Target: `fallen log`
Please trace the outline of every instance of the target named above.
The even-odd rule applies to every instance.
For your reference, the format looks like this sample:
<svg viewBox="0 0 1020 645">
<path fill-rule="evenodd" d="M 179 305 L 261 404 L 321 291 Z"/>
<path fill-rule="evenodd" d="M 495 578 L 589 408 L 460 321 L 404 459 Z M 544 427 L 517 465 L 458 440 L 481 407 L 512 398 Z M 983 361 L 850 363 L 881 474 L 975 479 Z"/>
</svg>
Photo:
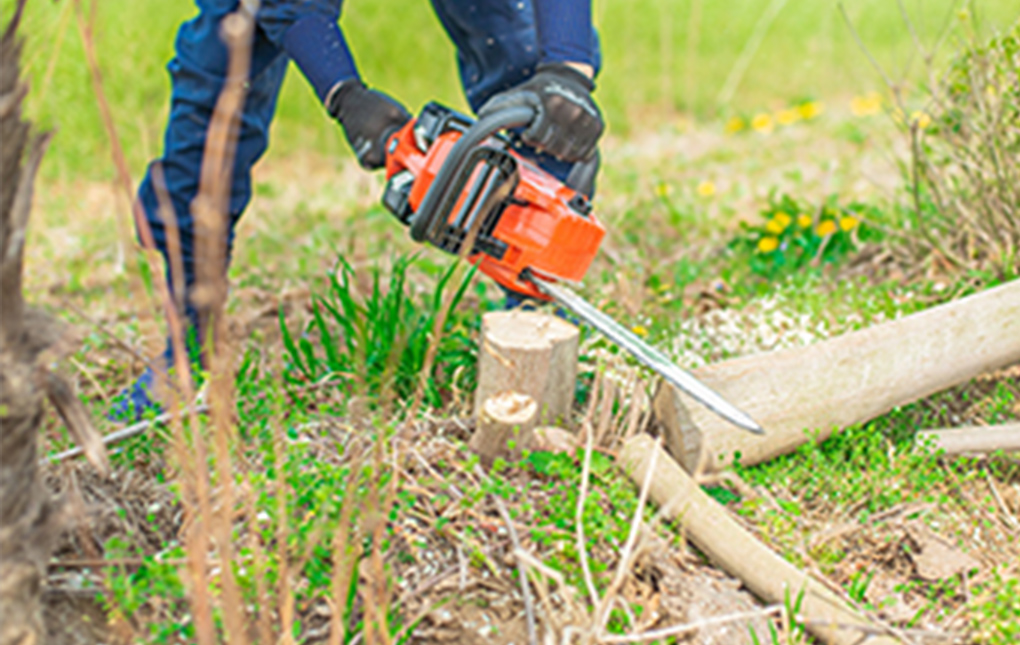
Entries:
<svg viewBox="0 0 1020 645">
<path fill-rule="evenodd" d="M 1006 452 L 1020 452 L 1020 422 L 995 426 L 978 426 L 952 429 L 928 430 L 918 432 L 915 437 L 915 443 L 920 446 L 929 446 L 936 451 L 942 451 L 945 455 L 952 456 L 967 454 L 984 454 L 993 453 L 1000 450 Z"/>
<path fill-rule="evenodd" d="M 478 369 L 478 385 L 475 395 L 475 411 L 480 410 L 485 401 L 499 392 L 512 391 L 530 396 L 538 406 L 538 423 L 552 425 L 569 422 L 575 391 L 579 333 L 575 326 L 560 318 L 542 312 L 513 310 L 487 313 L 483 317 Z"/>
<path fill-rule="evenodd" d="M 687 537 L 716 565 L 741 581 L 756 597 L 769 604 L 795 603 L 799 595 L 803 594 L 798 616 L 790 619 L 803 621 L 810 633 L 828 645 L 848 645 L 860 643 L 862 634 L 872 635 L 866 642 L 870 645 L 890 645 L 901 642 L 850 607 L 847 602 L 829 589 L 776 554 L 739 525 L 725 509 L 708 496 L 682 468 L 648 435 L 642 434 L 627 440 L 620 453 L 621 462 L 633 481 L 640 486 L 646 479 L 654 452 L 658 451 L 655 470 L 651 475 L 649 495 L 667 517 L 682 521 Z"/>
<path fill-rule="evenodd" d="M 738 453 L 740 464 L 751 465 L 791 452 L 808 440 L 810 431 L 822 440 L 839 429 L 874 418 L 894 408 L 967 381 L 983 373 L 1020 362 L 1020 279 L 987 291 L 896 320 L 803 347 L 742 358 L 700 368 L 693 371 L 700 380 L 758 421 L 767 433 L 757 437 L 732 426 L 671 386 L 660 385 L 653 406 L 663 429 L 668 450 L 689 473 L 700 467 L 712 472 L 730 465 Z"/>
</svg>

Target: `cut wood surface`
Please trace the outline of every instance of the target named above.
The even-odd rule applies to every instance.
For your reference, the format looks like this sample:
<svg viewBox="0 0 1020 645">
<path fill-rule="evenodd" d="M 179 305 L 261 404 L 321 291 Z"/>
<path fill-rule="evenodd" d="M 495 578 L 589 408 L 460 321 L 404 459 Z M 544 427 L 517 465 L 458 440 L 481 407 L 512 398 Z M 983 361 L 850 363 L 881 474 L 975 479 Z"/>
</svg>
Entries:
<svg viewBox="0 0 1020 645">
<path fill-rule="evenodd" d="M 639 486 L 645 481 L 653 455 L 657 451 L 655 470 L 652 474 L 649 496 L 662 510 L 664 515 L 681 522 L 688 538 L 716 565 L 740 580 L 758 598 L 769 604 L 783 604 L 788 594 L 791 603 L 803 592 L 800 616 L 807 621 L 807 630 L 823 642 L 832 645 L 848 645 L 864 642 L 863 637 L 870 634 L 866 641 L 869 645 L 890 645 L 901 641 L 882 633 L 882 629 L 851 608 L 845 600 L 779 556 L 739 525 L 724 508 L 708 496 L 697 484 L 650 436 L 643 434 L 627 440 L 620 454 L 622 463 L 633 481 Z"/>
<path fill-rule="evenodd" d="M 967 381 L 983 373 L 1020 362 L 1020 279 L 987 291 L 896 320 L 800 348 L 783 350 L 724 362 L 693 370 L 700 380 L 760 422 L 767 434 L 758 437 L 732 426 L 671 386 L 661 385 L 653 406 L 663 427 L 669 451 L 689 473 L 700 467 L 713 472 L 731 464 L 737 452 L 743 465 L 752 465 L 792 451 L 807 441 L 811 431 L 823 440 L 836 430 L 874 418 L 894 408 Z"/>
<path fill-rule="evenodd" d="M 526 394 L 505 390 L 490 397 L 484 401 L 478 411 L 476 428 L 468 446 L 480 457 L 483 464 L 490 466 L 495 458 L 519 456 L 524 446 L 530 446 L 532 433 L 538 421 L 538 406 L 534 399 Z M 508 443 L 513 440 L 516 447 L 511 451 Z"/>
<path fill-rule="evenodd" d="M 474 408 L 479 411 L 483 403 L 495 394 L 509 390 L 531 396 L 538 406 L 539 423 L 550 424 L 569 422 L 575 391 L 579 333 L 575 326 L 555 316 L 539 312 L 514 310 L 488 313 L 483 316 L 478 379 Z"/>
<path fill-rule="evenodd" d="M 987 454 L 1001 450 L 1005 452 L 1020 452 L 1020 422 L 993 426 L 979 426 L 951 429 L 927 430 L 916 433 L 915 442 L 919 445 L 929 445 L 936 450 L 941 450 L 947 455 L 978 454 Z"/>
</svg>

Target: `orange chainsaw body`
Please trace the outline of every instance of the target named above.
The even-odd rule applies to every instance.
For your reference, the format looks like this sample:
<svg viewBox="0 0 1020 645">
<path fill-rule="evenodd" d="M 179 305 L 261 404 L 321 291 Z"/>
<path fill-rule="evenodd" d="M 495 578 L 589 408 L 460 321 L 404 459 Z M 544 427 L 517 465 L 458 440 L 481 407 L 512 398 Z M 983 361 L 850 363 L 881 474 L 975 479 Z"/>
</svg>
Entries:
<svg viewBox="0 0 1020 645">
<path fill-rule="evenodd" d="M 579 282 L 595 257 L 606 231 L 591 211 L 590 202 L 582 195 L 515 152 L 503 136 L 493 136 L 480 145 L 490 149 L 483 152 L 503 168 L 512 168 L 495 179 L 482 163 L 463 169 L 463 187 L 453 184 L 458 193 L 446 201 L 450 207 L 436 214 L 446 238 L 428 240 L 451 253 L 460 253 L 458 241 L 466 238 L 468 225 L 482 217 L 474 247 L 466 257 L 484 273 L 508 289 L 536 298 L 549 300 L 522 276 L 526 270 L 556 281 Z M 386 174 L 388 181 L 384 204 L 406 223 L 413 219 L 454 145 L 471 120 L 441 106 L 430 104 L 416 120 L 411 121 L 388 140 Z M 491 185 L 504 181 L 503 198 L 496 203 L 478 198 Z"/>
</svg>

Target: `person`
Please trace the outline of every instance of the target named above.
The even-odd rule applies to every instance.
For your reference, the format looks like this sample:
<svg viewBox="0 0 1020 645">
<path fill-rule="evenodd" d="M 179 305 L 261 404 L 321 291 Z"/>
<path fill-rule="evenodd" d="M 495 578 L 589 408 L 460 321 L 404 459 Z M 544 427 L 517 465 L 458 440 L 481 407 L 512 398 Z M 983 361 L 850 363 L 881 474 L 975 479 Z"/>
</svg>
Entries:
<svg viewBox="0 0 1020 645">
<path fill-rule="evenodd" d="M 518 135 L 517 150 L 563 180 L 577 163 L 590 163 L 603 128 L 602 116 L 591 94 L 600 64 L 598 37 L 592 23 L 591 0 L 432 0 L 434 12 L 455 46 L 461 82 L 471 109 L 481 115 L 505 106 L 530 105 L 536 108 L 538 117 Z M 342 0 L 262 0 L 256 11 L 247 94 L 241 116 L 230 193 L 226 258 L 230 257 L 236 225 L 251 197 L 251 168 L 267 149 L 269 129 L 286 69 L 293 60 L 330 116 L 338 122 L 360 165 L 370 171 L 385 165 L 384 140 L 410 118 L 408 111 L 388 94 L 368 86 L 361 76 L 338 24 Z M 137 193 L 157 247 L 169 267 L 167 230 L 160 215 L 159 193 L 165 189 L 176 215 L 183 267 L 184 315 L 195 337 L 199 314 L 188 298 L 196 277 L 195 230 L 190 208 L 198 190 L 206 132 L 226 75 L 229 53 L 219 34 L 221 20 L 243 4 L 238 0 L 196 0 L 200 13 L 180 26 L 175 43 L 175 55 L 168 65 L 172 83 L 171 104 L 162 157 L 151 163 Z M 151 367 L 115 398 L 109 418 L 129 422 L 160 408 L 155 394 L 156 375 Z M 170 342 L 162 358 L 152 363 L 162 370 L 173 364 Z"/>
</svg>

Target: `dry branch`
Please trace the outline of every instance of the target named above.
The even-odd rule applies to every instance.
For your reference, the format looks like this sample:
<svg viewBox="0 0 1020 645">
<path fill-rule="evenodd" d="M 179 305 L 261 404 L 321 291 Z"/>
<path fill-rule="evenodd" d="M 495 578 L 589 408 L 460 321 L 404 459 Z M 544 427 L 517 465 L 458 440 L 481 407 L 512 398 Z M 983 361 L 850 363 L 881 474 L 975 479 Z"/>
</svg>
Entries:
<svg viewBox="0 0 1020 645">
<path fill-rule="evenodd" d="M 1011 452 L 1020 452 L 1020 422 L 995 426 L 979 426 L 951 429 L 927 430 L 916 433 L 915 442 L 919 445 L 927 445 L 950 456 L 966 454 L 986 454 L 998 451 Z"/>
<path fill-rule="evenodd" d="M 749 590 L 766 603 L 782 604 L 788 596 L 791 601 L 803 593 L 801 614 L 809 619 L 807 629 L 817 638 L 828 645 L 849 645 L 860 641 L 860 627 L 876 635 L 867 641 L 871 645 L 891 645 L 899 640 L 883 634 L 883 630 L 849 607 L 846 601 L 815 580 L 780 557 L 740 526 L 725 509 L 704 493 L 694 480 L 647 435 L 640 435 L 628 440 L 621 451 L 621 460 L 633 481 L 638 485 L 651 474 L 650 497 L 661 507 L 661 514 L 681 520 L 688 537 L 715 564 L 744 583 Z M 653 460 L 658 461 L 651 473 Z"/>
<path fill-rule="evenodd" d="M 894 408 L 967 381 L 979 375 L 1020 361 L 1020 279 L 969 297 L 897 320 L 804 347 L 727 361 L 695 370 L 696 376 L 761 423 L 767 435 L 753 436 L 732 426 L 672 387 L 661 386 L 654 402 L 655 411 L 665 430 L 667 449 L 688 472 L 695 472 L 701 460 L 709 472 L 728 466 L 739 452 L 741 464 L 752 465 L 792 451 L 809 440 L 808 431 L 816 431 L 822 440 L 836 430 L 874 418 Z"/>
</svg>

